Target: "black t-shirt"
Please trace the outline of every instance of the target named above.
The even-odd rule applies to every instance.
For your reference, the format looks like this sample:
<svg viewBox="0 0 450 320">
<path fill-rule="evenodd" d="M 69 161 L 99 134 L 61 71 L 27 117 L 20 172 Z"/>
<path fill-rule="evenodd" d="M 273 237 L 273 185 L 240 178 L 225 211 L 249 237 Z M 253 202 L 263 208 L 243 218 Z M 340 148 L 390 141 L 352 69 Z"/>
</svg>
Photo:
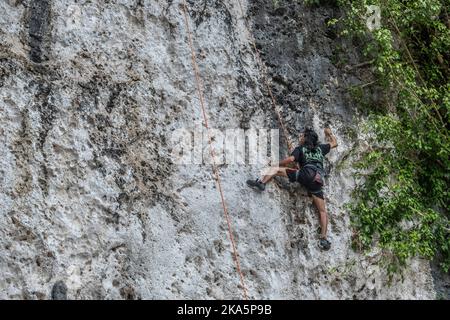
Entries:
<svg viewBox="0 0 450 320">
<path fill-rule="evenodd" d="M 330 152 L 331 147 L 329 143 L 327 144 L 321 144 L 314 150 L 309 150 L 305 146 L 301 145 L 295 148 L 291 154 L 291 156 L 294 156 L 295 160 L 300 166 L 300 169 L 307 164 L 311 164 L 322 170 L 323 168 L 324 156 Z"/>
</svg>

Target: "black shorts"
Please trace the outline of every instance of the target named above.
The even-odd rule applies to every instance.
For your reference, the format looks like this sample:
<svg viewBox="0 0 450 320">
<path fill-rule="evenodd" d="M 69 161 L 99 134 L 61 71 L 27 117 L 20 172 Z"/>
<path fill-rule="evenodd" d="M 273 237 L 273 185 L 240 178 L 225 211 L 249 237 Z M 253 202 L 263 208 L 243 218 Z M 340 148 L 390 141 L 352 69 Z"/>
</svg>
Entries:
<svg viewBox="0 0 450 320">
<path fill-rule="evenodd" d="M 290 182 L 298 182 L 307 189 L 309 196 L 314 195 L 324 200 L 323 185 L 323 179 L 319 171 L 314 169 L 310 167 L 304 167 L 299 170 L 286 170 L 288 177 Z"/>
</svg>

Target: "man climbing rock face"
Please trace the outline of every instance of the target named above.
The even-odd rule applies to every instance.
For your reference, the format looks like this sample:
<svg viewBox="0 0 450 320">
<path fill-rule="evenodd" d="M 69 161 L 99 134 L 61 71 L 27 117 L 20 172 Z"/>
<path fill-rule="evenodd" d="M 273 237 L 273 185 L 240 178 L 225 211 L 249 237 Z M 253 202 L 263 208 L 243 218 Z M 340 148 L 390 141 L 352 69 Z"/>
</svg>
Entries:
<svg viewBox="0 0 450 320">
<path fill-rule="evenodd" d="M 297 182 L 304 186 L 308 191 L 308 195 L 312 196 L 313 202 L 319 212 L 321 232 L 319 242 L 319 247 L 324 250 L 328 250 L 331 245 L 327 238 L 327 228 L 328 220 L 323 191 L 324 166 L 323 168 L 324 157 L 332 149 L 337 147 L 337 141 L 329 127 L 324 129 L 325 136 L 328 143 L 324 144 L 319 144 L 317 132 L 307 127 L 300 135 L 299 140 L 299 146 L 294 149 L 290 156 L 283 160 L 276 166 L 272 166 L 261 179 L 252 180 L 248 180 L 247 183 L 250 187 L 260 191 L 264 191 L 266 184 L 275 176 L 280 176 L 288 178 L 290 182 Z M 287 166 L 293 162 L 297 162 L 298 168 L 291 168 Z"/>
</svg>

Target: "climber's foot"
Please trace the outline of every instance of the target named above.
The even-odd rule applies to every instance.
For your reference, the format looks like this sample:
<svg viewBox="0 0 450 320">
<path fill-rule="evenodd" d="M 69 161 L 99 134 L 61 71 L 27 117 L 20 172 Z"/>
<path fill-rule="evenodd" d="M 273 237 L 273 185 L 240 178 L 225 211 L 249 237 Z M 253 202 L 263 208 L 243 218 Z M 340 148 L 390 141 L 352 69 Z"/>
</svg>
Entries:
<svg viewBox="0 0 450 320">
<path fill-rule="evenodd" d="M 326 251 L 330 249 L 331 245 L 330 241 L 329 241 L 325 238 L 321 238 L 319 241 L 319 246 L 321 249 Z"/>
<path fill-rule="evenodd" d="M 258 190 L 259 191 L 264 191 L 265 189 L 265 184 L 263 183 L 258 179 L 254 180 L 247 180 L 247 185 L 254 189 Z"/>
</svg>

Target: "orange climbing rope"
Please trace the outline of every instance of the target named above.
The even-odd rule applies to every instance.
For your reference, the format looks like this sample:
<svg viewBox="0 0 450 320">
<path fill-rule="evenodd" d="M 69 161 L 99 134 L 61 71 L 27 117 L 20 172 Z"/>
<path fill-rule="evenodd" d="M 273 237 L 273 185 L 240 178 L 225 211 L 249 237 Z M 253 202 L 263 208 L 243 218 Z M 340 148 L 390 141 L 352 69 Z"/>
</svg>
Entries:
<svg viewBox="0 0 450 320">
<path fill-rule="evenodd" d="M 192 39 L 192 35 L 190 30 L 188 17 L 186 0 L 183 0 L 183 9 L 191 53 L 193 66 L 198 94 L 202 110 L 204 124 L 207 130 L 210 152 L 212 162 L 213 170 L 220 195 L 224 213 L 228 228 L 228 234 L 232 246 L 234 259 L 236 265 L 236 269 L 239 275 L 244 298 L 246 300 L 248 300 L 247 290 L 244 282 L 244 278 L 240 266 L 239 257 L 233 235 L 232 227 L 221 184 L 220 176 L 217 167 L 215 154 L 209 129 L 203 93 L 201 85 L 201 81 Z"/>
<path fill-rule="evenodd" d="M 237 0 L 241 13 L 243 20 L 244 18 L 245 27 L 249 36 L 251 42 L 259 65 L 262 70 L 264 82 L 272 102 L 273 107 L 277 114 L 279 122 L 283 131 L 286 140 L 289 153 L 293 150 L 292 144 L 289 138 L 289 136 L 281 115 L 279 106 L 277 105 L 276 100 L 273 94 L 267 75 L 267 69 L 260 56 L 259 51 L 256 46 L 255 39 L 251 36 L 248 18 L 244 13 L 244 12 L 241 0 Z"/>
</svg>

